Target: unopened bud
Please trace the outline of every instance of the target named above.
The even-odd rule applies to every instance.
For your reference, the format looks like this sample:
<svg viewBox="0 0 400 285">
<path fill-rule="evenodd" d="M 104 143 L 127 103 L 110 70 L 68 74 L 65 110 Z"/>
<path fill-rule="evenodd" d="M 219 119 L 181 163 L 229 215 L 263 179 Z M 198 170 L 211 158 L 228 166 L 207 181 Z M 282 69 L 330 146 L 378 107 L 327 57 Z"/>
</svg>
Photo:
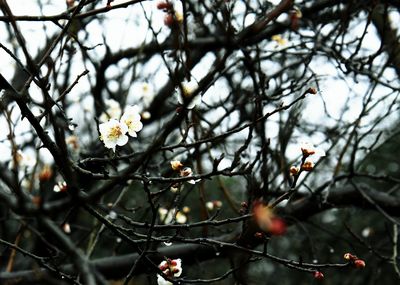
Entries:
<svg viewBox="0 0 400 285">
<path fill-rule="evenodd" d="M 42 182 L 49 181 L 51 178 L 53 174 L 52 170 L 50 166 L 46 165 L 46 167 L 45 165 L 39 174 L 39 181 Z"/>
<path fill-rule="evenodd" d="M 313 95 L 317 94 L 317 89 L 314 87 L 310 87 L 307 91 L 307 93 L 311 94 L 315 94 Z"/>
<path fill-rule="evenodd" d="M 354 254 L 349 253 L 345 253 L 343 257 L 344 257 L 345 260 L 349 261 L 353 261 L 358 258 L 355 257 L 357 256 L 352 255 Z"/>
<path fill-rule="evenodd" d="M 322 280 L 324 277 L 323 273 L 319 271 L 315 271 L 317 272 L 314 272 L 314 278 L 318 280 Z"/>
<path fill-rule="evenodd" d="M 172 14 L 169 13 L 165 15 L 164 18 L 164 24 L 169 27 L 171 27 L 174 23 L 175 22 L 174 18 Z"/>
<path fill-rule="evenodd" d="M 62 226 L 64 232 L 67 234 L 70 234 L 71 233 L 71 229 L 69 224 L 67 223 L 63 224 L 63 228 Z"/>
<path fill-rule="evenodd" d="M 365 261 L 360 259 L 356 259 L 354 262 L 354 266 L 357 268 L 361 268 L 360 269 L 365 267 L 366 266 Z"/>
<path fill-rule="evenodd" d="M 302 170 L 307 171 L 311 171 L 314 167 L 314 163 L 310 161 L 305 161 L 301 168 Z"/>
<path fill-rule="evenodd" d="M 157 9 L 162 10 L 170 10 L 172 7 L 172 3 L 163 1 L 161 1 L 157 3 Z"/>
<path fill-rule="evenodd" d="M 178 171 L 181 170 L 182 166 L 183 168 L 183 164 L 180 161 L 176 160 L 170 162 L 171 166 L 171 167 L 174 171 Z"/>
<path fill-rule="evenodd" d="M 290 174 L 294 176 L 295 176 L 300 172 L 300 168 L 295 166 L 291 166 L 289 172 L 290 170 Z"/>
</svg>

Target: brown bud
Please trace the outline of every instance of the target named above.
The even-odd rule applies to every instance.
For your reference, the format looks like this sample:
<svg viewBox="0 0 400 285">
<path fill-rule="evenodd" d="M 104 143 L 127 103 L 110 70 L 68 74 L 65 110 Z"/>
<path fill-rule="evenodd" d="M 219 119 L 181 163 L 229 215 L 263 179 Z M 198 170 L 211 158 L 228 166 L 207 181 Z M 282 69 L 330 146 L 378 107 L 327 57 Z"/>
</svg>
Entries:
<svg viewBox="0 0 400 285">
<path fill-rule="evenodd" d="M 256 232 L 254 235 L 255 238 L 260 239 L 264 238 L 264 233 L 260 232 Z"/>
<path fill-rule="evenodd" d="M 311 94 L 315 94 L 313 95 L 317 94 L 317 89 L 314 87 L 310 87 L 307 91 L 307 93 Z"/>
<path fill-rule="evenodd" d="M 290 170 L 290 174 L 294 176 L 298 174 L 300 170 L 299 167 L 293 166 L 291 166 L 289 172 Z"/>
<path fill-rule="evenodd" d="M 172 14 L 169 13 L 165 15 L 164 18 L 164 24 L 169 27 L 173 26 L 174 22 L 175 22 L 174 18 Z"/>
<path fill-rule="evenodd" d="M 51 178 L 53 174 L 52 170 L 50 166 L 46 165 L 47 166 L 44 166 L 39 174 L 39 181 L 42 182 L 49 181 Z"/>
<path fill-rule="evenodd" d="M 307 171 L 311 171 L 313 169 L 314 165 L 314 163 L 310 161 L 305 161 L 301 168 L 302 170 Z"/>
<path fill-rule="evenodd" d="M 174 171 L 178 171 L 182 169 L 183 165 L 180 161 L 176 160 L 172 161 L 170 161 L 171 167 Z"/>
<path fill-rule="evenodd" d="M 172 9 L 172 3 L 163 1 L 161 1 L 157 3 L 157 9 L 162 10 L 168 10 Z"/>
</svg>

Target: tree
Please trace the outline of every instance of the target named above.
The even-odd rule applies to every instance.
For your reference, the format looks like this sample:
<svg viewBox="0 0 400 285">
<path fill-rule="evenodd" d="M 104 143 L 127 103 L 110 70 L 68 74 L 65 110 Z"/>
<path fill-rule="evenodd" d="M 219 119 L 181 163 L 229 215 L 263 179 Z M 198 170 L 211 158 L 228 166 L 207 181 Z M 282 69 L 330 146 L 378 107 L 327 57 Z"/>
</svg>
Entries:
<svg viewBox="0 0 400 285">
<path fill-rule="evenodd" d="M 204 283 L 229 284 L 307 284 L 325 279 L 327 284 L 391 284 L 400 278 L 398 250 L 398 218 L 400 211 L 397 119 L 399 106 L 400 44 L 397 31 L 400 5 L 397 1 L 228 1 L 116 1 L 68 0 L 62 5 L 38 1 L 21 14 L 15 12 L 18 4 L 1 0 L 2 21 L 0 87 L 3 91 L 1 101 L 2 153 L 0 177 L 0 284 L 185 284 Z"/>
</svg>

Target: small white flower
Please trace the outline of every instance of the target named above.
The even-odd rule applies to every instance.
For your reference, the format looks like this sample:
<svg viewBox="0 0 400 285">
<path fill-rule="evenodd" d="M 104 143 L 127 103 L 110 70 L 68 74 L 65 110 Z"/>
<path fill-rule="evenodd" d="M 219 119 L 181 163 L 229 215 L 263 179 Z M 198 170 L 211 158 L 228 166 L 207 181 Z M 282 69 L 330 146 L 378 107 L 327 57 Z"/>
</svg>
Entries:
<svg viewBox="0 0 400 285">
<path fill-rule="evenodd" d="M 361 235 L 365 238 L 369 238 L 367 237 L 371 236 L 372 232 L 373 232 L 372 228 L 368 227 L 367 227 L 363 229 L 361 233 Z"/>
<path fill-rule="evenodd" d="M 66 182 L 64 181 L 60 182 L 59 182 L 53 187 L 53 191 L 56 192 L 63 192 L 67 191 L 67 187 L 68 187 Z"/>
<path fill-rule="evenodd" d="M 116 212 L 111 210 L 107 216 L 109 218 L 112 220 L 115 220 L 118 216 L 118 214 Z"/>
<path fill-rule="evenodd" d="M 206 203 L 206 208 L 211 211 L 211 210 L 215 209 L 213 208 L 220 209 L 222 206 L 222 202 L 219 200 L 213 200 L 215 201 L 210 201 Z"/>
<path fill-rule="evenodd" d="M 144 120 L 149 120 L 151 117 L 151 113 L 148 111 L 144 111 L 141 115 Z"/>
<path fill-rule="evenodd" d="M 179 277 L 182 273 L 182 263 L 181 259 L 176 259 L 170 260 L 172 259 L 167 259 L 166 261 L 162 261 L 158 266 L 161 271 L 166 275 L 172 278 L 175 277 Z M 157 274 L 157 281 L 158 285 L 168 285 L 172 284 L 172 283 L 164 279 L 161 275 Z"/>
<path fill-rule="evenodd" d="M 164 224 L 168 224 L 172 222 L 173 218 L 173 213 L 167 209 L 162 207 L 161 206 L 158 210 L 160 219 Z"/>
<path fill-rule="evenodd" d="M 128 134 L 133 137 L 137 137 L 137 132 L 139 132 L 143 127 L 143 125 L 141 121 L 141 117 L 139 112 L 139 108 L 135 105 L 133 106 L 128 106 L 125 111 L 121 118 L 121 122 L 125 124 L 128 128 Z"/>
<path fill-rule="evenodd" d="M 30 169 L 35 166 L 36 162 L 36 159 L 31 155 L 27 152 L 23 152 L 20 150 L 19 149 L 15 155 L 16 161 L 17 166 L 20 167 Z M 12 160 L 10 166 L 10 168 L 14 168 L 14 160 Z"/>
<path fill-rule="evenodd" d="M 165 224 L 169 224 L 173 221 L 174 217 L 174 209 L 169 210 L 165 208 L 161 207 L 158 209 L 160 220 Z M 175 219 L 177 223 L 182 224 L 186 223 L 187 220 L 187 216 L 179 211 L 177 211 L 175 215 Z"/>
<path fill-rule="evenodd" d="M 206 208 L 211 211 L 212 210 L 214 209 L 214 203 L 210 201 L 206 203 Z"/>
<path fill-rule="evenodd" d="M 191 168 L 190 167 L 186 167 L 180 170 L 180 176 L 183 177 L 189 177 L 193 176 L 193 172 Z M 199 179 L 195 180 L 193 179 L 186 181 L 190 184 L 195 184 L 201 180 Z"/>
<path fill-rule="evenodd" d="M 121 117 L 122 111 L 120 105 L 116 100 L 112 99 L 106 99 L 105 102 L 106 111 L 101 114 L 100 119 L 99 117 L 100 122 L 105 122 L 111 119 L 118 119 Z"/>
<path fill-rule="evenodd" d="M 70 223 L 64 223 L 62 229 L 63 227 L 63 231 L 67 234 L 70 234 L 71 232 L 71 228 L 69 224 Z"/>
<path fill-rule="evenodd" d="M 142 101 L 144 106 L 146 107 L 150 106 L 150 105 L 154 98 L 154 91 L 152 87 L 147 83 L 143 83 L 142 86 Z"/>
<path fill-rule="evenodd" d="M 176 214 L 176 222 L 180 224 L 185 224 L 187 220 L 187 216 L 184 214 L 178 211 Z"/>
<path fill-rule="evenodd" d="M 161 275 L 157 274 L 157 284 L 160 285 L 171 285 L 174 284 L 164 279 Z"/>
<path fill-rule="evenodd" d="M 176 160 L 172 160 L 174 161 L 170 161 L 171 168 L 175 171 L 178 171 L 182 169 L 183 165 L 181 162 L 182 161 Z"/>
<path fill-rule="evenodd" d="M 176 90 L 175 95 L 175 96 L 177 100 L 180 105 L 184 105 L 185 98 L 186 99 L 189 99 L 192 95 L 193 91 L 197 88 L 197 83 L 189 82 L 187 83 L 183 83 L 182 86 L 182 91 L 184 92 L 180 92 L 180 90 Z M 201 95 L 196 95 L 186 107 L 188 109 L 192 109 L 197 106 L 201 105 Z"/>
<path fill-rule="evenodd" d="M 170 187 L 170 191 L 173 193 L 177 193 L 179 190 L 180 189 L 179 184 L 175 184 Z"/>
<path fill-rule="evenodd" d="M 100 138 L 103 142 L 106 148 L 110 148 L 111 149 L 115 152 L 116 145 L 121 146 L 125 145 L 128 141 L 128 137 L 126 134 L 128 131 L 128 127 L 126 124 L 122 123 L 115 119 L 112 119 L 107 122 L 103 123 L 99 125 L 99 129 L 101 136 Z"/>
</svg>

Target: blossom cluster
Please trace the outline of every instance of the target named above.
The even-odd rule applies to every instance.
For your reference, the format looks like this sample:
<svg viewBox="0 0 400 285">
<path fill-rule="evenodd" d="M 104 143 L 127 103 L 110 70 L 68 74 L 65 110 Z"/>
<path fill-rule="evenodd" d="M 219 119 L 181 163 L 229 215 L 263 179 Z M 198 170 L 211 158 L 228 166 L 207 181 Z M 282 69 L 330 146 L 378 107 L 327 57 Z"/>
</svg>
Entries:
<svg viewBox="0 0 400 285">
<path fill-rule="evenodd" d="M 182 213 L 181 211 L 177 211 L 173 209 L 169 210 L 165 208 L 161 207 L 158 210 L 159 216 L 161 221 L 165 224 L 169 224 L 173 222 L 175 220 L 177 223 L 182 224 L 186 223 L 187 221 L 187 216 L 184 214 L 190 211 L 189 208 L 185 209 L 183 209 Z"/>
<path fill-rule="evenodd" d="M 128 135 L 132 137 L 137 137 L 137 133 L 144 127 L 141 121 L 141 117 L 139 112 L 139 108 L 135 105 L 126 107 L 125 111 L 123 114 L 118 102 L 111 99 L 106 101 L 107 111 L 103 113 L 100 117 L 100 121 L 102 122 L 99 126 L 100 136 L 100 140 L 102 140 L 106 148 L 110 148 L 115 152 L 116 145 L 121 146 L 125 145 L 128 141 Z"/>
<path fill-rule="evenodd" d="M 315 162 L 320 158 L 325 156 L 326 155 L 324 151 L 320 148 L 316 148 L 315 146 L 308 142 L 303 142 L 300 147 L 302 154 L 303 160 L 301 166 L 291 166 L 290 170 L 290 174 L 294 176 L 298 175 L 301 171 L 309 171 L 313 170 Z"/>
<path fill-rule="evenodd" d="M 181 259 L 169 259 L 168 257 L 168 259 L 161 262 L 158 267 L 165 275 L 172 278 L 173 277 L 179 277 L 182 273 L 182 263 Z M 158 285 L 169 285 L 173 284 L 171 282 L 164 279 L 164 277 L 158 274 L 157 277 L 157 281 Z"/>
<path fill-rule="evenodd" d="M 184 165 L 178 160 L 172 160 L 174 161 L 170 161 L 171 167 L 173 171 L 179 172 L 179 176 L 182 177 L 189 177 L 193 176 L 193 172 L 191 168 L 189 167 L 184 167 Z M 172 186 L 171 189 L 172 192 L 175 192 L 179 190 L 179 183 Z M 199 179 L 195 180 L 193 179 L 186 181 L 190 184 L 195 184 L 201 180 Z"/>
</svg>

